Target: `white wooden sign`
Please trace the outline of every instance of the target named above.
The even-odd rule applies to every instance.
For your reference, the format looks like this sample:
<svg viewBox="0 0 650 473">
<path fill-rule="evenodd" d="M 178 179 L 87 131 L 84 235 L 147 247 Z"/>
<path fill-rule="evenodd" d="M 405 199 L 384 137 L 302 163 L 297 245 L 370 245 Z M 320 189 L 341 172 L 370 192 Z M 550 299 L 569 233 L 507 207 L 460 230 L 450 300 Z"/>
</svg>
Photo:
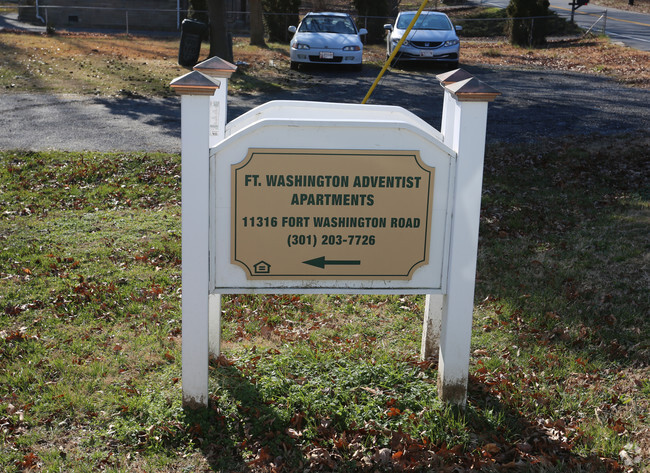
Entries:
<svg viewBox="0 0 650 473">
<path fill-rule="evenodd" d="M 487 104 L 499 94 L 461 69 L 438 76 L 444 88 L 443 120 L 440 132 L 401 107 L 290 101 L 268 102 L 225 125 L 227 80 L 235 67 L 217 57 L 195 67 L 218 78 L 195 71 L 174 80 L 171 85 L 181 96 L 182 171 L 183 403 L 197 408 L 208 404 L 208 354 L 219 354 L 220 332 L 220 295 L 226 293 L 390 293 L 426 295 L 421 357 L 439 356 L 439 394 L 442 400 L 462 405 L 466 403 L 487 109 Z"/>
<path fill-rule="evenodd" d="M 289 293 L 414 293 L 445 292 L 453 183 L 456 154 L 443 143 L 437 131 L 404 109 L 379 106 L 277 101 L 248 112 L 257 120 L 231 134 L 210 152 L 211 231 L 210 244 L 211 291 L 218 294 L 260 292 Z M 248 113 L 232 122 L 233 129 L 240 121 L 249 123 Z"/>
</svg>

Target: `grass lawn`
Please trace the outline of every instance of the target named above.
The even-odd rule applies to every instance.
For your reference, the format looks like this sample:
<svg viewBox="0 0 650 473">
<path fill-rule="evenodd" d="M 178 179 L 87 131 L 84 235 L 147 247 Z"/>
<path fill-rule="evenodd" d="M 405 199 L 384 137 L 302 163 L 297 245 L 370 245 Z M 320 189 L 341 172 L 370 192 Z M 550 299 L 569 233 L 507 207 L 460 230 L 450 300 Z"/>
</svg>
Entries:
<svg viewBox="0 0 650 473">
<path fill-rule="evenodd" d="M 615 138 L 605 149 L 585 139 L 516 149 L 493 145 L 487 151 L 468 407 L 460 413 L 438 401 L 436 360 L 418 361 L 423 299 L 416 296 L 229 296 L 224 298 L 224 355 L 210 363 L 211 403 L 206 411 L 191 412 L 181 409 L 180 362 L 180 259 L 179 156 L 155 154 L 34 153 L 0 152 L 0 328 L 0 468 L 4 471 L 267 471 L 341 470 L 450 471 L 481 467 L 486 471 L 641 471 L 648 467 L 650 390 L 647 256 L 650 191 L 648 187 L 647 136 Z"/>
<path fill-rule="evenodd" d="M 417 296 L 227 296 L 223 302 L 223 356 L 210 362 L 210 408 L 192 412 L 181 408 L 180 156 L 149 153 L 118 154 L 0 151 L 0 471 L 133 472 L 229 471 L 270 472 L 339 471 L 413 471 L 650 472 L 650 344 L 648 250 L 650 215 L 649 135 L 570 138 L 523 146 L 491 144 L 486 154 L 468 404 L 463 412 L 440 403 L 436 395 L 437 360 L 418 360 L 424 298 Z M 6 93 L 18 91 L 112 95 L 166 95 L 169 81 L 185 71 L 175 65 L 177 40 L 81 35 L 24 35 L 1 33 L 0 85 Z M 607 74 L 631 86 L 648 87 L 647 54 L 614 46 L 596 37 L 529 50 L 498 43 L 467 43 L 462 62 L 510 67 L 550 68 Z M 303 75 L 289 70 L 286 47 L 250 48 L 242 38 L 235 40 L 236 57 L 249 63 L 231 81 L 236 92 L 299 86 Z M 368 48 L 368 67 L 379 67 L 384 50 L 380 46 Z"/>
</svg>

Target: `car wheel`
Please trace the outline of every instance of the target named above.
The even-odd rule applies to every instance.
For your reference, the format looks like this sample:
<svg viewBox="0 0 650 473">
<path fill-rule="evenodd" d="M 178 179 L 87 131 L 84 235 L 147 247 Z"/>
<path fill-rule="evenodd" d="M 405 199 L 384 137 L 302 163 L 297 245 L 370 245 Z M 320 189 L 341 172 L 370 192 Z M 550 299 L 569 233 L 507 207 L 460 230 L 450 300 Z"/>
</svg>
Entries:
<svg viewBox="0 0 650 473">
<path fill-rule="evenodd" d="M 293 70 L 297 71 L 299 68 L 299 64 L 293 61 L 291 61 L 290 64 L 290 69 Z"/>
</svg>

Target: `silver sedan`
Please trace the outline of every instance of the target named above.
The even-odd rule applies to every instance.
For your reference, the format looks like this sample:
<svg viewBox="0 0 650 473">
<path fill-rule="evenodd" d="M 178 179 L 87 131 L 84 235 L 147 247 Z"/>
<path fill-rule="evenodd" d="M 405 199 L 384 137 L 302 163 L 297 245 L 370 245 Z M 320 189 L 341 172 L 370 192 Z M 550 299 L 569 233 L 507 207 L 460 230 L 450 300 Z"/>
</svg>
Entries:
<svg viewBox="0 0 650 473">
<path fill-rule="evenodd" d="M 424 11 L 418 18 L 414 26 L 395 57 L 394 61 L 426 61 L 445 62 L 454 68 L 458 66 L 460 41 L 456 33 L 463 28 L 459 26 L 454 27 L 448 16 L 440 12 Z M 387 32 L 387 57 L 391 54 L 413 19 L 417 12 L 413 11 L 399 13 L 394 26 L 390 24 L 383 25 Z"/>
</svg>

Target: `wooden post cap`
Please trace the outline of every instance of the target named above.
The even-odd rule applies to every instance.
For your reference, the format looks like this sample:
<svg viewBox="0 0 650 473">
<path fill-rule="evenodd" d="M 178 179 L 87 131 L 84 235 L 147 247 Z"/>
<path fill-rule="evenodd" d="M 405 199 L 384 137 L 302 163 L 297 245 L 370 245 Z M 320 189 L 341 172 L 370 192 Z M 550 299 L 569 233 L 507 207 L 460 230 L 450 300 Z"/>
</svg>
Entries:
<svg viewBox="0 0 650 473">
<path fill-rule="evenodd" d="M 219 80 L 210 77 L 197 71 L 193 71 L 175 79 L 170 83 L 170 87 L 179 95 L 214 95 L 215 90 L 219 89 L 221 84 Z"/>
<path fill-rule="evenodd" d="M 437 75 L 436 78 L 440 81 L 443 86 L 468 79 L 474 77 L 470 73 L 463 69 L 459 68 L 442 74 Z"/>
<path fill-rule="evenodd" d="M 212 77 L 225 78 L 227 79 L 231 77 L 233 73 L 237 70 L 237 66 L 216 56 L 214 56 L 194 66 L 193 70 L 201 72 Z"/>
<path fill-rule="evenodd" d="M 472 102 L 489 102 L 494 101 L 497 96 L 502 94 L 500 92 L 472 76 L 472 77 L 460 81 L 447 84 L 443 83 L 443 87 L 454 95 L 459 101 Z"/>
</svg>

